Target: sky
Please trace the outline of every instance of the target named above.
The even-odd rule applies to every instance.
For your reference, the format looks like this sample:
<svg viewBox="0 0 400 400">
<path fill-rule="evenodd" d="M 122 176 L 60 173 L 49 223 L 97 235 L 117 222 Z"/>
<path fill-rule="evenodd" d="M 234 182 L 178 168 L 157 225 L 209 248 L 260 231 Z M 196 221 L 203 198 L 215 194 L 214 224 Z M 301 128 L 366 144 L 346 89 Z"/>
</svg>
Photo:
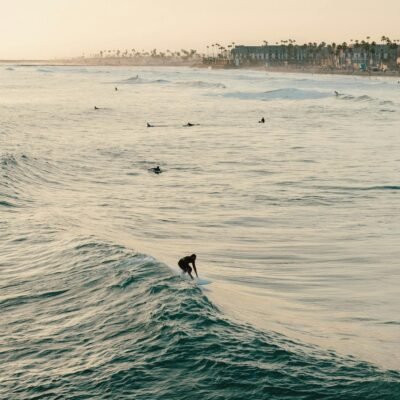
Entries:
<svg viewBox="0 0 400 400">
<path fill-rule="evenodd" d="M 205 53 L 207 45 L 217 42 L 224 46 L 230 43 L 254 45 L 260 44 L 265 40 L 272 44 L 279 40 L 294 39 L 299 43 L 308 42 L 348 42 L 352 39 L 362 40 L 369 36 L 377 41 L 384 35 L 394 39 L 400 39 L 400 0 L 200 0 L 0 0 L 0 59 L 37 59 L 71 57 L 84 55 L 88 56 L 101 50 L 116 49 L 150 50 L 154 48 L 165 50 L 195 49 Z"/>
</svg>

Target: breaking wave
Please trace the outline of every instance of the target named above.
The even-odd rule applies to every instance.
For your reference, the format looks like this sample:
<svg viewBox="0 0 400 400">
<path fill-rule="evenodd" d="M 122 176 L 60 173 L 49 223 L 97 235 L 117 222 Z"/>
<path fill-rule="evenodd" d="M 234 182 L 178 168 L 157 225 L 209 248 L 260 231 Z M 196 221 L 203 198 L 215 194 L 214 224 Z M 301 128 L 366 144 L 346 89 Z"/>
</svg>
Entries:
<svg viewBox="0 0 400 400">
<path fill-rule="evenodd" d="M 225 89 L 226 87 L 224 84 L 220 83 L 209 82 L 201 81 L 188 81 L 186 82 L 178 82 L 175 84 L 179 85 L 192 87 L 197 88 L 216 88 Z"/>
<path fill-rule="evenodd" d="M 304 90 L 293 88 L 284 88 L 262 92 L 240 92 L 226 93 L 224 97 L 241 99 L 248 100 L 260 100 L 264 101 L 283 100 L 308 100 L 321 99 L 325 98 L 332 97 L 332 93 L 323 92 L 312 90 Z"/>
<path fill-rule="evenodd" d="M 62 398 L 131 399 L 189 399 L 190 387 L 199 398 L 212 400 L 219 399 L 241 400 L 247 397 L 259 399 L 393 399 L 400 390 L 399 375 L 395 372 L 383 372 L 368 364 L 322 351 L 315 347 L 301 345 L 277 334 L 265 332 L 229 319 L 209 301 L 200 288 L 172 273 L 167 266 L 150 257 L 133 251 L 116 244 L 100 241 L 95 236 L 54 239 L 40 245 L 34 236 L 25 238 L 24 247 L 37 249 L 30 258 L 17 261 L 11 256 L 19 243 L 9 243 L 3 251 L 11 264 L 30 272 L 23 280 L 4 279 L 1 283 L 0 309 L 2 316 L 2 333 L 8 340 L 2 352 L 0 397 L 5 398 L 35 398 L 58 399 Z"/>
</svg>

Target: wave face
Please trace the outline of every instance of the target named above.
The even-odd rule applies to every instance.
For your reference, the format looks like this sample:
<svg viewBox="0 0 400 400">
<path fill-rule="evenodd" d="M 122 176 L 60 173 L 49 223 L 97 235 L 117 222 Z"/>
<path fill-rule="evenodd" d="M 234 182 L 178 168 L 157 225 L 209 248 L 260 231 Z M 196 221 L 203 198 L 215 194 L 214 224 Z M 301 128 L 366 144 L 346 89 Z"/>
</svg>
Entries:
<svg viewBox="0 0 400 400">
<path fill-rule="evenodd" d="M 50 240 L 42 248 L 42 252 L 17 264 L 9 253 L 8 269 L 23 269 L 30 272 L 24 279 L 2 279 L 0 303 L 3 336 L 0 397 L 17 399 L 38 398 L 55 399 L 65 398 L 128 399 L 185 399 L 191 397 L 193 392 L 202 399 L 242 399 L 248 396 L 259 399 L 394 399 L 393 395 L 400 392 L 399 375 L 395 373 L 384 373 L 366 364 L 325 353 L 315 348 L 301 346 L 280 335 L 263 333 L 249 326 L 235 322 L 226 317 L 207 299 L 199 288 L 171 273 L 167 267 L 152 258 L 131 251 L 121 246 L 100 241 L 93 237 L 77 237 L 72 240 Z M 27 238 L 24 244 L 25 248 L 34 247 L 34 238 Z"/>
<path fill-rule="evenodd" d="M 139 75 L 136 75 L 116 82 L 114 83 L 123 84 L 140 84 L 159 83 L 168 83 L 168 81 L 164 80 L 157 80 L 153 81 L 139 77 Z"/>
<path fill-rule="evenodd" d="M 13 208 L 18 207 L 28 207 L 32 200 L 32 196 L 29 192 L 33 184 L 37 187 L 44 185 L 48 187 L 48 185 L 57 185 L 54 176 L 56 169 L 50 165 L 47 161 L 29 157 L 25 154 L 21 153 L 11 154 L 13 153 L 4 153 L 0 155 L 0 206 Z"/>
</svg>

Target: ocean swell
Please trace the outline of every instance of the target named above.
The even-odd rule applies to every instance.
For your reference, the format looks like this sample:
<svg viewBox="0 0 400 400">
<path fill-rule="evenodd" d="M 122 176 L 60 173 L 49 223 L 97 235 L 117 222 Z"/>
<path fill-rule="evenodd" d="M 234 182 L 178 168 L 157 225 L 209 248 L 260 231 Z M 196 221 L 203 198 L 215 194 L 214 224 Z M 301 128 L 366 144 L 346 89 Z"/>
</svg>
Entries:
<svg viewBox="0 0 400 400">
<path fill-rule="evenodd" d="M 177 82 L 176 84 L 178 85 L 191 87 L 196 88 L 210 88 L 210 89 L 214 88 L 225 89 L 226 87 L 224 84 L 217 82 L 194 81 L 193 81 L 185 81 L 181 82 Z"/>
<path fill-rule="evenodd" d="M 36 189 L 41 186 L 46 186 L 51 185 L 55 186 L 60 185 L 55 174 L 61 175 L 59 169 L 45 160 L 29 156 L 23 153 L 18 154 L 4 153 L 0 155 L 0 206 L 9 207 L 28 206 L 32 201 L 32 197 L 28 191 L 32 189 Z"/>
<path fill-rule="evenodd" d="M 1 376 L 0 397 L 17 399 L 28 398 L 59 399 L 63 398 L 130 399 L 190 399 L 193 394 L 202 399 L 242 399 L 248 396 L 259 399 L 392 399 L 400 392 L 399 373 L 380 371 L 368 364 L 322 351 L 314 347 L 301 345 L 277 334 L 267 333 L 229 319 L 214 306 L 197 286 L 173 274 L 167 266 L 150 257 L 132 251 L 118 245 L 101 241 L 92 236 L 60 239 L 47 243 L 41 250 L 46 253 L 45 259 L 38 254 L 24 262 L 31 275 L 19 283 L 6 279 L 1 281 L 0 311 L 2 315 Z M 12 267 L 11 247 L 5 255 Z M 25 243 L 26 249 L 34 244 L 31 238 Z M 44 262 L 47 268 L 43 274 Z"/>
<path fill-rule="evenodd" d="M 303 90 L 295 88 L 284 88 L 262 92 L 233 92 L 224 94 L 224 97 L 241 99 L 248 100 L 260 100 L 264 101 L 283 100 L 308 100 L 321 99 L 329 97 L 333 97 L 331 93 L 317 91 L 315 90 Z"/>
<path fill-rule="evenodd" d="M 187 87 L 205 89 L 209 89 L 218 88 L 222 89 L 226 88 L 224 84 L 217 82 L 195 81 L 172 81 L 165 79 L 153 79 L 143 78 L 138 75 L 127 78 L 113 83 L 116 84 L 149 84 L 147 85 L 154 84 L 169 84 L 183 87 Z"/>
</svg>

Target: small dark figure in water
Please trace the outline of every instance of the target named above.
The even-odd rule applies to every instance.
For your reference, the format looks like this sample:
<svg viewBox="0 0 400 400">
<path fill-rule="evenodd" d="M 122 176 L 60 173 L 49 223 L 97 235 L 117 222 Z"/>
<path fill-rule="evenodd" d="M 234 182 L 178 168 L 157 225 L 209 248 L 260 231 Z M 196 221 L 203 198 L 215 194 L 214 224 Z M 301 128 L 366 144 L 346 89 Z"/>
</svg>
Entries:
<svg viewBox="0 0 400 400">
<path fill-rule="evenodd" d="M 153 127 L 155 126 L 153 125 L 151 125 L 151 124 L 147 122 L 147 126 L 148 128 Z"/>
<path fill-rule="evenodd" d="M 119 88 L 115 87 L 115 91 L 118 91 L 118 89 Z"/>
<path fill-rule="evenodd" d="M 185 125 L 183 126 L 190 127 L 191 127 L 195 125 L 196 124 L 193 124 L 189 122 Z"/>
<path fill-rule="evenodd" d="M 99 108 L 96 106 L 94 106 L 94 110 L 98 110 Z"/>
<path fill-rule="evenodd" d="M 198 277 L 198 275 L 195 263 L 196 258 L 196 254 L 192 254 L 192 255 L 181 258 L 178 262 L 178 266 L 182 269 L 184 273 L 188 273 L 192 280 L 193 278 L 192 273 L 192 269 L 190 265 L 188 264 L 192 264 L 197 277 Z"/>
<path fill-rule="evenodd" d="M 260 123 L 265 123 L 265 119 L 263 116 L 259 122 Z"/>
<path fill-rule="evenodd" d="M 339 92 L 335 91 L 333 92 L 336 94 L 334 95 L 339 96 Z"/>
<path fill-rule="evenodd" d="M 156 174 L 160 174 L 162 171 L 160 167 L 158 166 L 150 169 L 150 170 L 154 172 Z"/>
</svg>

